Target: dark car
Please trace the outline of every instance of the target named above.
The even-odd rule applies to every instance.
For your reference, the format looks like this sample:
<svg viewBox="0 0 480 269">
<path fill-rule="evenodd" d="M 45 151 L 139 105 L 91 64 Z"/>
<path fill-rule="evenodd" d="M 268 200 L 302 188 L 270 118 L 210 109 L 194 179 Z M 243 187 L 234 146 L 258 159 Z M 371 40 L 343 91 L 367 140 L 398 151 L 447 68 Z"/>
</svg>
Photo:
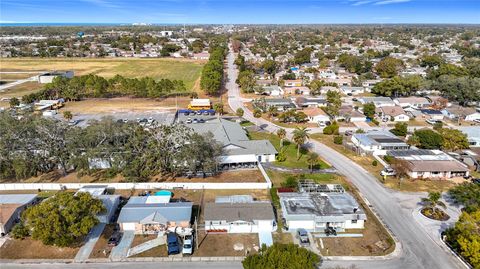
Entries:
<svg viewBox="0 0 480 269">
<path fill-rule="evenodd" d="M 297 236 L 299 240 L 300 245 L 303 246 L 308 246 L 310 244 L 308 236 L 308 232 L 304 229 L 298 229 L 297 232 Z"/>
<path fill-rule="evenodd" d="M 177 254 L 181 253 L 180 252 L 180 248 L 178 238 L 176 234 L 174 233 L 169 233 L 168 232 L 167 237 L 168 255 Z"/>
<path fill-rule="evenodd" d="M 108 242 L 108 246 L 114 247 L 118 245 L 120 241 L 121 237 L 121 233 L 115 232 L 115 234 L 114 232 L 110 238 L 109 238 Z"/>
</svg>

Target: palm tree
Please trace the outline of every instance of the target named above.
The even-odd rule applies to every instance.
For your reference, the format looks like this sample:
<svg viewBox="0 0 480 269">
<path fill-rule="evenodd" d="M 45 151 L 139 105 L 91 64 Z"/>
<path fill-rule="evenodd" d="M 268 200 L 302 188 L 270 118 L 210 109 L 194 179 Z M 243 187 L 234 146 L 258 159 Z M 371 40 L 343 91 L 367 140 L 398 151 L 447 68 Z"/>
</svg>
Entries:
<svg viewBox="0 0 480 269">
<path fill-rule="evenodd" d="M 446 208 L 446 205 L 442 202 L 438 200 L 441 198 L 441 194 L 438 192 L 429 192 L 428 194 L 428 198 L 422 198 L 422 202 L 424 203 L 425 208 L 429 208 L 433 211 L 436 211 L 437 206 L 442 206 L 440 207 Z"/>
<path fill-rule="evenodd" d="M 296 127 L 294 131 L 293 132 L 293 140 L 297 145 L 297 159 L 299 159 L 300 148 L 306 141 L 309 137 L 308 130 L 306 127 Z"/>
<path fill-rule="evenodd" d="M 278 129 L 276 133 L 277 135 L 280 139 L 280 147 L 283 147 L 283 140 L 286 136 L 286 130 L 282 128 L 281 128 L 279 129 Z"/>
<path fill-rule="evenodd" d="M 273 106 L 270 106 L 268 109 L 268 114 L 270 119 L 278 113 L 278 111 L 277 107 Z"/>
<path fill-rule="evenodd" d="M 307 159 L 307 163 L 308 163 L 311 170 L 311 173 L 313 173 L 313 169 L 314 165 L 316 165 L 318 162 L 318 157 L 319 157 L 317 153 L 313 152 L 309 154 Z"/>
</svg>

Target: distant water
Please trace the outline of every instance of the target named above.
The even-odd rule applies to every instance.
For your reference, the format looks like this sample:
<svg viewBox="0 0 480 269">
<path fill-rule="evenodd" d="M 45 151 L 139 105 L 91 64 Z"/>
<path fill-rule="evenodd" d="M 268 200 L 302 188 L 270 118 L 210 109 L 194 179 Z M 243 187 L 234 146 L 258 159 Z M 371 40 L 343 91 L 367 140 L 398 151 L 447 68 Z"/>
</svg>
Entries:
<svg viewBox="0 0 480 269">
<path fill-rule="evenodd" d="M 131 26 L 134 24 L 132 23 L 0 23 L 0 27 L 15 26 L 22 26 L 26 27 L 31 26 Z M 179 24 L 169 23 L 153 23 L 148 25 L 177 25 Z"/>
</svg>

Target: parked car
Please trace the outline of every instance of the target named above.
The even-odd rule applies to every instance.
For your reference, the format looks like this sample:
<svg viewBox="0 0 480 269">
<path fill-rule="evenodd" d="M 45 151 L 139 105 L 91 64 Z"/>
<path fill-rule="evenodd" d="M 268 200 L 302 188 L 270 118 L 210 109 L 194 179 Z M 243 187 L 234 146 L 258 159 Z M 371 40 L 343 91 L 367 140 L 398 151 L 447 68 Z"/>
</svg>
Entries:
<svg viewBox="0 0 480 269">
<path fill-rule="evenodd" d="M 117 246 L 119 244 L 121 237 L 121 233 L 117 232 L 114 232 L 110 238 L 109 238 L 108 242 L 108 246 L 113 247 Z"/>
<path fill-rule="evenodd" d="M 380 172 L 381 176 L 394 176 L 396 175 L 396 171 L 392 168 L 385 168 Z"/>
<path fill-rule="evenodd" d="M 199 119 L 199 123 L 205 123 L 205 120 L 203 119 Z"/>
<path fill-rule="evenodd" d="M 304 229 L 303 230 L 302 228 L 297 230 L 297 236 L 299 240 L 300 245 L 303 246 L 308 246 L 310 244 L 308 236 L 308 232 Z"/>
<path fill-rule="evenodd" d="M 167 241 L 168 255 L 177 254 L 181 253 L 180 252 L 180 248 L 177 235 L 175 234 L 177 233 L 168 233 L 167 236 Z"/>
<path fill-rule="evenodd" d="M 332 227 L 328 227 L 325 230 L 325 234 L 328 236 L 332 236 L 330 235 L 336 236 L 337 234 L 336 230 Z"/>
<path fill-rule="evenodd" d="M 442 123 L 442 121 L 438 120 L 431 119 L 427 119 L 426 122 L 432 125 L 434 125 L 438 123 Z"/>
<path fill-rule="evenodd" d="M 193 241 L 194 239 L 192 235 L 188 235 L 184 237 L 182 253 L 184 255 L 192 255 L 193 253 Z"/>
<path fill-rule="evenodd" d="M 198 119 L 196 118 L 194 118 L 193 121 L 193 123 L 198 123 Z"/>
<path fill-rule="evenodd" d="M 192 123 L 192 119 L 190 118 L 189 117 L 186 121 L 187 125 L 188 124 Z"/>
<path fill-rule="evenodd" d="M 345 133 L 346 136 L 349 136 L 353 135 L 353 131 L 351 130 L 347 130 Z"/>
</svg>

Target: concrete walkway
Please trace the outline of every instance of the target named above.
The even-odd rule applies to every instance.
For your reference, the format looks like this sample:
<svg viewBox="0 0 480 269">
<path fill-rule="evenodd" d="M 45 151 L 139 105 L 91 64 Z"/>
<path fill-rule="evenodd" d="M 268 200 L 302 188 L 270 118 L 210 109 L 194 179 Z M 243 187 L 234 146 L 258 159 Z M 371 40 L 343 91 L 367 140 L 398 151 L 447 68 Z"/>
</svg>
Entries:
<svg viewBox="0 0 480 269">
<path fill-rule="evenodd" d="M 105 223 L 101 223 L 92 228 L 85 241 L 85 243 L 80 249 L 76 255 L 74 259 L 74 262 L 86 262 L 88 259 L 96 243 L 100 237 L 106 225 Z"/>
<path fill-rule="evenodd" d="M 129 250 L 134 238 L 134 231 L 124 231 L 121 240 L 117 246 L 113 248 L 111 252 L 110 259 L 113 261 L 121 261 L 127 257 L 128 250 Z"/>
<path fill-rule="evenodd" d="M 166 243 L 167 235 L 159 235 L 158 237 L 152 240 L 143 243 L 137 246 L 135 246 L 129 249 L 127 253 L 127 257 L 135 256 L 136 255 L 151 249 L 158 246 L 167 244 Z"/>
</svg>

